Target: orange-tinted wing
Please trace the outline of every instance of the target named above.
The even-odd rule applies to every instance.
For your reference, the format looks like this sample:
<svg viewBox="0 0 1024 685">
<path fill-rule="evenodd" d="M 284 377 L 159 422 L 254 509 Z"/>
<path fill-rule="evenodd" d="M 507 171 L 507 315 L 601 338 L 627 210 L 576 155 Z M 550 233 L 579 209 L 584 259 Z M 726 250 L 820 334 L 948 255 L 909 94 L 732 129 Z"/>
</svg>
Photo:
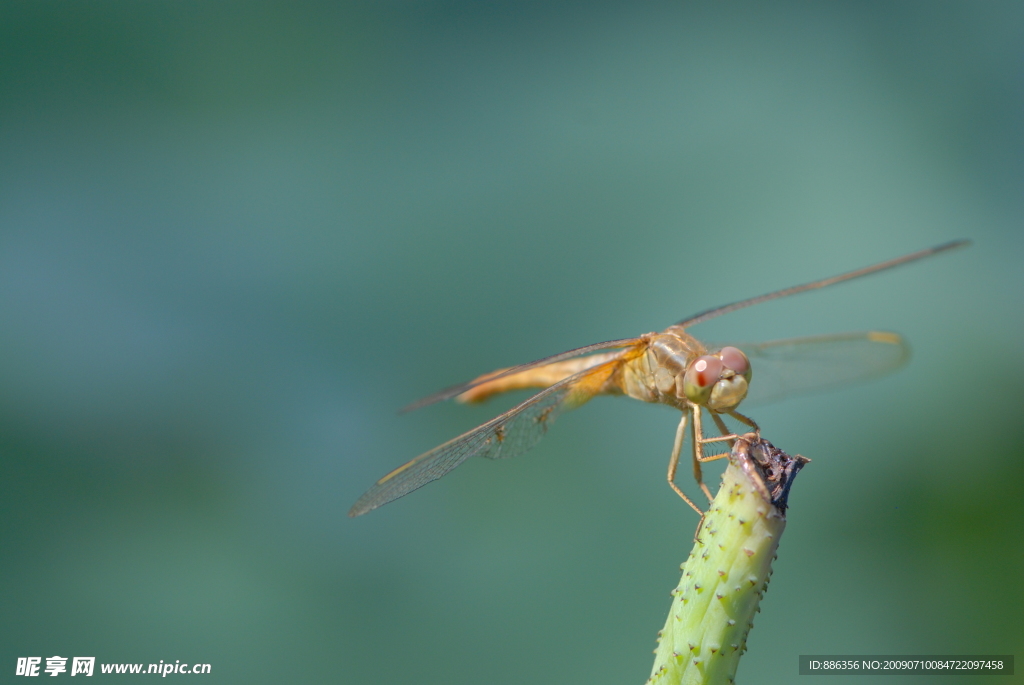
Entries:
<svg viewBox="0 0 1024 685">
<path fill-rule="evenodd" d="M 561 412 L 577 408 L 595 396 L 608 390 L 622 364 L 644 353 L 647 347 L 645 340 L 632 349 L 625 351 L 613 359 L 580 372 L 556 383 L 505 413 L 478 427 L 417 457 L 383 477 L 357 501 L 349 512 L 349 516 L 357 516 L 390 502 L 446 474 L 473 455 L 496 459 L 515 456 L 533 448 Z"/>
<path fill-rule="evenodd" d="M 609 350 L 627 348 L 636 345 L 646 338 L 642 336 L 638 338 L 623 339 L 594 344 L 571 350 L 535 361 L 490 373 L 467 382 L 452 386 L 404 407 L 402 413 L 415 410 L 434 403 L 454 398 L 480 385 L 508 376 L 521 373 L 529 370 L 582 356 L 591 353 Z"/>
<path fill-rule="evenodd" d="M 508 374 L 509 369 L 500 369 L 474 379 L 470 388 L 454 398 L 461 403 L 477 403 L 485 401 L 494 395 L 515 390 L 531 388 L 546 388 L 568 377 L 618 357 L 623 353 L 616 350 L 549 363 Z"/>
</svg>

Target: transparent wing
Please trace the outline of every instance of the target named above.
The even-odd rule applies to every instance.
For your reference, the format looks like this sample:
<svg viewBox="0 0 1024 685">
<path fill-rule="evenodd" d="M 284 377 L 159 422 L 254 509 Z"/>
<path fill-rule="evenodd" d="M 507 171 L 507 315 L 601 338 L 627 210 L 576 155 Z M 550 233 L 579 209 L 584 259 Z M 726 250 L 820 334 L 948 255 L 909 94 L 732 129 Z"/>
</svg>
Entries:
<svg viewBox="0 0 1024 685">
<path fill-rule="evenodd" d="M 638 352 L 603 363 L 562 380 L 494 419 L 417 457 L 383 477 L 358 500 L 349 512 L 349 516 L 357 516 L 394 500 L 446 474 L 472 456 L 479 456 L 495 459 L 515 456 L 528 450 L 536 444 L 554 421 L 563 412 L 578 407 L 603 390 L 624 359 L 643 353 L 644 347 L 638 346 Z"/>
<path fill-rule="evenodd" d="M 755 305 L 760 303 L 826 287 L 872 274 L 947 251 L 971 245 L 969 240 L 956 240 L 867 267 L 835 276 L 800 285 L 787 288 L 770 293 L 710 309 L 680 321 L 676 325 L 687 328 L 730 312 Z"/>
<path fill-rule="evenodd" d="M 807 393 L 867 380 L 891 373 L 906 363 L 910 353 L 909 347 L 903 338 L 896 333 L 871 331 L 818 336 L 750 344 L 732 344 L 746 353 L 750 360 L 753 373 L 748 394 L 741 407 L 772 402 L 797 394 Z"/>
</svg>

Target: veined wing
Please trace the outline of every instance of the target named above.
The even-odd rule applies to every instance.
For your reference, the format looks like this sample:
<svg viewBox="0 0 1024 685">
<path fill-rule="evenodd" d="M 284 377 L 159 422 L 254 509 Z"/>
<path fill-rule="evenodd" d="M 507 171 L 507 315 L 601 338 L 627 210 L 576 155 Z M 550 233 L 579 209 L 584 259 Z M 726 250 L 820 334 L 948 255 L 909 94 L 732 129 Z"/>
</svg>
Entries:
<svg viewBox="0 0 1024 685">
<path fill-rule="evenodd" d="M 680 321 L 676 325 L 686 328 L 736 310 L 752 306 L 760 303 L 826 287 L 872 274 L 947 251 L 970 245 L 970 240 L 956 240 L 867 267 L 835 276 L 796 286 L 791 287 L 710 309 Z"/>
<path fill-rule="evenodd" d="M 742 406 L 772 402 L 792 395 L 818 391 L 841 385 L 859 382 L 891 373 L 906 363 L 910 354 L 909 346 L 900 335 L 889 332 L 871 331 L 826 335 L 753 344 L 732 344 L 746 353 L 750 360 L 753 374 L 748 394 Z"/>
<path fill-rule="evenodd" d="M 404 413 L 424 407 L 434 403 L 454 398 L 478 386 L 507 376 L 521 373 L 542 366 L 578 357 L 587 354 L 608 350 L 626 348 L 636 345 L 644 338 L 638 338 L 623 339 L 594 344 L 578 348 L 521 365 L 508 368 L 492 374 L 487 374 L 474 379 L 445 389 L 412 403 L 401 409 L 399 413 Z"/>
<path fill-rule="evenodd" d="M 417 457 L 383 477 L 358 500 L 349 512 L 349 516 L 358 516 L 407 494 L 424 485 L 443 476 L 473 455 L 495 459 L 515 456 L 528 450 L 536 444 L 561 412 L 576 408 L 606 389 L 609 382 L 624 360 L 634 358 L 645 352 L 646 346 L 637 346 L 636 350 L 627 351 L 624 355 L 585 370 L 558 382 L 496 418 Z"/>
</svg>

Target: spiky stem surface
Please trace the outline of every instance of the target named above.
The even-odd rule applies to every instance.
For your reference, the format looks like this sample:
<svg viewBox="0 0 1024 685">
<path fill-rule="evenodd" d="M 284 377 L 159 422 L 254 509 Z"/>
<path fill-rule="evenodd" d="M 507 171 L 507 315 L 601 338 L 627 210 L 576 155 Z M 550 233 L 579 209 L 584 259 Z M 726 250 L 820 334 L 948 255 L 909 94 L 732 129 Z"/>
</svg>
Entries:
<svg viewBox="0 0 1024 685">
<path fill-rule="evenodd" d="M 779 508 L 773 505 L 763 473 L 738 458 L 735 447 L 719 491 L 713 502 L 687 561 L 682 567 L 682 577 L 676 589 L 665 626 L 661 632 L 649 685 L 713 685 L 733 683 L 740 657 L 746 651 L 746 640 L 768 583 L 779 540 L 786 523 L 784 514 L 786 487 Z M 806 460 L 802 460 L 788 476 L 789 480 Z"/>
</svg>

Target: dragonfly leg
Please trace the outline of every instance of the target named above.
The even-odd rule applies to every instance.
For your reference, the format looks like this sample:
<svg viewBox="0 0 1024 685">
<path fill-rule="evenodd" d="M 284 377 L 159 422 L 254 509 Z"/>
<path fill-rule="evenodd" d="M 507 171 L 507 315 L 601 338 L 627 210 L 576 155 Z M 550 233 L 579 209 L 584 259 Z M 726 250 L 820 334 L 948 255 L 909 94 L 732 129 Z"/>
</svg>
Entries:
<svg viewBox="0 0 1024 685">
<path fill-rule="evenodd" d="M 733 436 L 728 441 L 731 449 L 735 442 L 735 435 L 731 433 L 720 416 L 716 413 L 712 412 L 711 415 L 722 436 Z"/>
<path fill-rule="evenodd" d="M 702 512 L 700 518 L 699 522 L 694 534 L 694 542 L 700 542 L 699 534 L 702 530 L 703 524 L 706 518 L 706 512 Z"/>
<path fill-rule="evenodd" d="M 667 476 L 667 480 L 671 488 L 688 504 L 701 516 L 701 523 L 705 514 L 676 484 L 674 481 L 683 442 L 685 438 L 685 431 L 687 423 L 687 411 L 684 411 L 676 433 L 672 453 L 670 459 Z M 699 532 L 700 526 L 697 527 Z"/>
<path fill-rule="evenodd" d="M 700 449 L 695 451 L 695 459 L 699 462 L 708 462 L 728 457 L 728 453 L 724 453 L 707 456 L 704 455 L 702 447 L 704 443 L 723 442 L 727 442 L 731 445 L 739 436 L 734 433 L 730 433 L 722 420 L 716 414 L 712 412 L 712 416 L 723 435 L 719 437 L 704 438 L 702 434 L 698 410 L 695 409 L 695 442 L 700 444 Z M 698 467 L 695 463 L 695 476 Z M 698 477 L 698 482 L 701 482 L 702 478 Z"/>
<path fill-rule="evenodd" d="M 710 502 L 714 500 L 708 487 L 703 481 L 701 463 L 714 460 L 727 455 L 716 455 L 709 458 L 704 455 L 703 448 L 703 444 L 707 442 L 714 442 L 722 440 L 722 438 L 716 438 L 704 439 L 701 426 L 701 407 L 698 405 L 692 405 L 693 417 L 693 422 L 692 427 L 694 448 L 693 461 L 693 471 L 695 479 Z M 736 436 L 729 436 L 727 437 L 733 438 Z"/>
<path fill-rule="evenodd" d="M 713 461 L 729 457 L 729 452 L 722 453 L 705 456 L 703 449 L 704 443 L 723 442 L 728 442 L 731 446 L 739 436 L 733 433 L 729 433 L 724 423 L 713 411 L 712 416 L 723 435 L 719 437 L 706 438 L 702 435 L 700 416 L 700 407 L 694 406 L 694 476 L 703 491 L 710 501 L 714 499 L 703 481 L 701 463 Z"/>
<path fill-rule="evenodd" d="M 737 420 L 752 428 L 756 431 L 759 436 L 760 433 L 760 429 L 756 422 L 748 417 L 735 411 L 729 411 L 728 414 Z"/>
</svg>

